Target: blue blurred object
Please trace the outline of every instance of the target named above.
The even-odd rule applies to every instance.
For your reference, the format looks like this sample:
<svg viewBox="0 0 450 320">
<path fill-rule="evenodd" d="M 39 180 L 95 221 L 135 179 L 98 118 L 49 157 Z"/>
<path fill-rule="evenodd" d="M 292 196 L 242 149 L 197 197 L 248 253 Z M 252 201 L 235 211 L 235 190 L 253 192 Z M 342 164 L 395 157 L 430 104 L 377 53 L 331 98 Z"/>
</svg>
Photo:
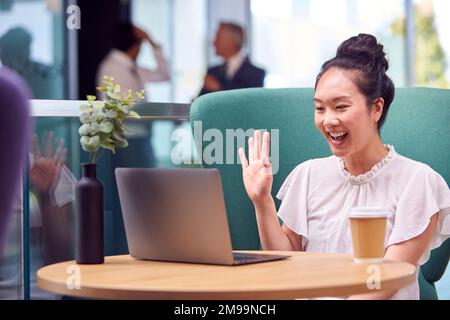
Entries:
<svg viewBox="0 0 450 320">
<path fill-rule="evenodd" d="M 17 194 L 22 170 L 27 148 L 27 143 L 29 139 L 30 125 L 31 121 L 29 103 L 29 91 L 25 83 L 18 75 L 6 68 L 0 68 L 0 145 L 3 151 L 0 160 L 0 244 L 2 243 L 9 216 L 12 211 L 12 206 Z"/>
</svg>

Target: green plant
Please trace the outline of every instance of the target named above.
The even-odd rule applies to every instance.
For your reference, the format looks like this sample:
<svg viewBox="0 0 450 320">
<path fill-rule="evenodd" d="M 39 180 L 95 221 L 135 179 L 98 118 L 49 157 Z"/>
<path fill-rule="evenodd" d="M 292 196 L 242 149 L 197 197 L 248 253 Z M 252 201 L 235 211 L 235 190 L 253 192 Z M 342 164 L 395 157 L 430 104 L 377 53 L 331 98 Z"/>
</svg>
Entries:
<svg viewBox="0 0 450 320">
<path fill-rule="evenodd" d="M 424 86 L 440 88 L 450 88 L 450 83 L 447 79 L 445 74 L 447 67 L 445 52 L 438 36 L 438 32 L 435 22 L 435 15 L 433 10 L 429 1 L 419 1 L 414 6 L 414 26 L 415 30 L 414 63 L 414 71 L 415 81 L 414 85 L 419 86 Z M 404 38 L 406 35 L 406 27 L 405 18 L 399 18 L 391 23 L 391 30 L 393 35 Z"/>
<path fill-rule="evenodd" d="M 128 118 L 133 118 L 140 119 L 140 115 L 136 112 L 131 110 L 135 105 L 138 100 L 144 99 L 144 90 L 134 93 L 130 90 L 125 94 L 120 94 L 120 86 L 114 83 L 114 79 L 110 76 L 104 75 L 103 80 L 104 85 L 96 88 L 104 94 L 104 100 L 97 100 L 96 96 L 91 95 L 87 96 L 87 103 L 80 106 L 81 111 L 80 120 L 82 124 L 79 129 L 80 142 L 83 149 L 90 154 L 90 163 L 97 163 L 99 148 L 110 149 L 114 155 L 116 148 L 126 148 L 128 144 L 125 133 L 124 121 Z M 134 94 L 137 99 L 132 99 Z"/>
</svg>

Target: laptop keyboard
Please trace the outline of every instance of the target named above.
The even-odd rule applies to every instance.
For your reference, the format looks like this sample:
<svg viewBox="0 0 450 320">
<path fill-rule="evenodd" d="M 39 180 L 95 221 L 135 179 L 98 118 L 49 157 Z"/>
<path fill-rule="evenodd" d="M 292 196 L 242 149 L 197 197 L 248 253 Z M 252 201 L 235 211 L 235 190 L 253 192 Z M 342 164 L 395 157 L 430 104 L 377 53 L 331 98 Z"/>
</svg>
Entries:
<svg viewBox="0 0 450 320">
<path fill-rule="evenodd" d="M 234 264 L 246 264 L 256 262 L 258 262 L 276 260 L 280 259 L 281 256 L 277 255 L 259 254 L 255 253 L 251 253 L 233 252 L 234 262 Z"/>
<path fill-rule="evenodd" d="M 260 257 L 264 255 L 255 254 L 241 253 L 237 253 L 233 252 L 233 256 L 235 261 L 239 262 L 244 263 L 255 260 L 258 260 L 258 256 Z"/>
</svg>

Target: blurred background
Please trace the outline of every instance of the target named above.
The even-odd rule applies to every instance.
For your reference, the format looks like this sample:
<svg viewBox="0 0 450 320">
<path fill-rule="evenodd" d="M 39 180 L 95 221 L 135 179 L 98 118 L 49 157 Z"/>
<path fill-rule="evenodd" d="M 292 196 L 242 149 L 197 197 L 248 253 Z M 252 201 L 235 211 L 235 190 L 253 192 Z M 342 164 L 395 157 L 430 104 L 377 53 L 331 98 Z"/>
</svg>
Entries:
<svg viewBox="0 0 450 320">
<path fill-rule="evenodd" d="M 221 21 L 234 22 L 244 27 L 246 35 L 244 51 L 255 65 L 266 70 L 264 87 L 272 88 L 289 87 L 313 87 L 321 63 L 334 56 L 337 46 L 344 40 L 359 33 L 372 33 L 383 43 L 391 64 L 388 72 L 397 87 L 417 86 L 450 88 L 450 0 L 165 0 L 0 0 L 0 64 L 15 70 L 26 80 L 35 99 L 72 100 L 84 100 L 87 95 L 96 93 L 96 73 L 101 62 L 107 55 L 112 45 L 114 26 L 119 22 L 130 22 L 146 31 L 162 48 L 170 74 L 170 81 L 154 82 L 145 87 L 151 102 L 189 104 L 196 98 L 202 87 L 207 68 L 222 61 L 216 54 L 212 43 Z M 8 229 L 7 245 L 0 255 L 0 299 L 58 299 L 63 298 L 44 293 L 35 287 L 35 271 L 43 265 L 73 257 L 73 239 L 55 233 L 53 241 L 69 242 L 56 250 L 47 244 L 42 230 L 62 227 L 47 221 L 60 221 L 66 227 L 63 215 L 73 216 L 71 183 L 80 176 L 79 165 L 84 156 L 79 147 L 78 118 L 71 116 L 52 116 L 44 113 L 35 117 L 35 132 L 42 149 L 48 140 L 47 130 L 51 132 L 55 147 L 62 138 L 67 149 L 65 178 L 55 187 L 60 197 L 50 205 L 43 203 L 37 192 L 25 182 L 23 193 L 19 192 L 16 211 Z M 105 254 L 119 254 L 127 251 L 120 209 L 116 195 L 105 191 Z M 172 134 L 176 128 L 189 129 L 189 122 L 151 121 L 152 136 L 148 138 L 155 160 L 153 167 L 171 167 Z M 150 46 L 145 45 L 136 60 L 139 65 L 153 69 L 158 65 Z M 113 183 L 111 158 L 106 156 L 102 159 L 100 177 L 106 186 Z M 450 272 L 437 285 L 440 299 L 450 299 Z M 69 27 L 68 22 L 77 14 L 80 29 Z"/>
<path fill-rule="evenodd" d="M 191 102 L 200 89 L 207 66 L 218 62 L 211 44 L 220 21 L 237 22 L 245 27 L 247 35 L 246 50 L 254 63 L 266 70 L 265 87 L 312 87 L 321 63 L 334 55 L 337 45 L 347 38 L 361 32 L 374 34 L 385 46 L 392 66 L 390 73 L 397 86 L 424 86 L 448 88 L 450 84 L 450 68 L 448 62 L 450 58 L 450 2 L 445 0 L 334 0 L 131 0 L 64 1 L 60 0 L 0 0 L 0 27 L 1 59 L 2 63 L 15 69 L 27 79 L 33 90 L 34 97 L 40 99 L 80 99 L 95 90 L 95 73 L 98 65 L 110 49 L 112 38 L 111 31 L 116 22 L 127 20 L 149 32 L 162 46 L 169 63 L 172 81 L 162 84 L 152 84 L 150 89 L 152 100 L 162 102 Z M 65 11 L 70 4 L 78 4 L 81 16 L 81 30 L 67 30 L 66 21 L 69 16 Z M 154 63 L 150 49 L 145 47 L 138 60 L 141 64 L 152 67 Z"/>
</svg>

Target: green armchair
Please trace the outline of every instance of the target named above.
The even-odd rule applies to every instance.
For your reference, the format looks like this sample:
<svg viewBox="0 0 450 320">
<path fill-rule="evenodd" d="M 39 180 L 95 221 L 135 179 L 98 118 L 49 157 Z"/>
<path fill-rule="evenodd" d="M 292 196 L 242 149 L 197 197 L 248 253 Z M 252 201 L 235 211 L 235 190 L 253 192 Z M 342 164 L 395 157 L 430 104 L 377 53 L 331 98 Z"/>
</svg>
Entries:
<svg viewBox="0 0 450 320">
<path fill-rule="evenodd" d="M 238 139 L 234 138 L 234 147 L 229 138 L 236 129 L 265 129 L 273 132 L 273 139 L 279 139 L 278 155 L 272 154 L 277 163 L 272 192 L 274 197 L 289 172 L 298 164 L 308 159 L 330 155 L 329 147 L 314 125 L 313 117 L 314 111 L 312 100 L 314 92 L 313 88 L 273 89 L 258 88 L 227 91 L 209 94 L 196 99 L 191 108 L 190 120 L 192 128 L 197 136 L 209 129 L 218 129 L 226 139 L 215 139 L 214 130 L 204 135 L 202 141 L 196 141 L 196 148 L 213 156 L 208 163 L 203 163 L 204 167 L 215 167 L 221 172 L 224 193 L 233 245 L 233 249 L 260 249 L 260 243 L 253 207 L 245 192 L 242 180 L 241 166 L 237 162 L 237 151 Z M 450 183 L 450 99 L 450 90 L 423 88 L 401 88 L 396 90 L 396 95 L 381 133 L 383 142 L 393 144 L 400 154 L 428 164 Z M 421 291 L 421 299 L 438 299 L 434 283 L 440 279 L 444 273 L 450 257 L 450 239 L 432 252 L 430 260 L 422 267 L 419 278 Z M 214 153 L 213 149 L 220 146 L 229 153 Z M 277 207 L 281 204 L 276 200 Z"/>
</svg>

